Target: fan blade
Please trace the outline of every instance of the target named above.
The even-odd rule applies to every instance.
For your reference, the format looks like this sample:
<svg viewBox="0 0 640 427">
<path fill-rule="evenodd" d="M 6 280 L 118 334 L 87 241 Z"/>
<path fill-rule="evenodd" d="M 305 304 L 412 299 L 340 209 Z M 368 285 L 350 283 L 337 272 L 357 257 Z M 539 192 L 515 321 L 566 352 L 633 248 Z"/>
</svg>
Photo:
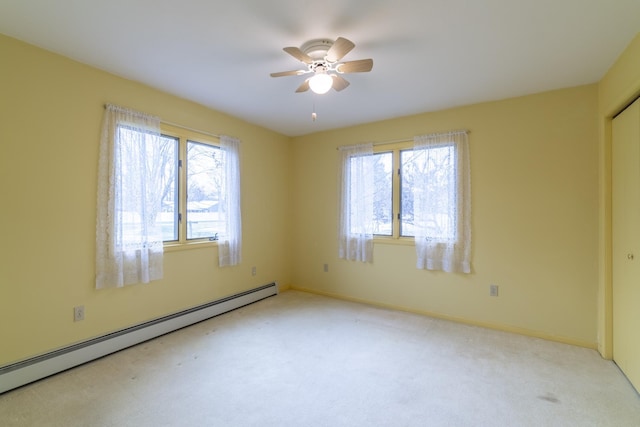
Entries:
<svg viewBox="0 0 640 427">
<path fill-rule="evenodd" d="M 337 91 L 341 91 L 342 90 L 349 86 L 350 83 L 345 79 L 342 77 L 338 75 L 332 75 L 333 81 L 333 83 L 332 88 Z"/>
<path fill-rule="evenodd" d="M 373 64 L 373 59 L 365 59 L 361 60 L 350 61 L 340 64 L 336 67 L 336 71 L 343 73 L 368 72 L 372 70 Z"/>
<path fill-rule="evenodd" d="M 300 75 L 305 73 L 305 71 L 301 70 L 295 70 L 293 71 L 288 71 L 273 73 L 270 74 L 271 77 L 292 76 L 295 75 Z"/>
<path fill-rule="evenodd" d="M 309 80 L 311 79 L 307 79 L 297 88 L 296 93 L 300 93 L 309 90 Z"/>
<path fill-rule="evenodd" d="M 326 60 L 330 62 L 336 62 L 343 58 L 343 57 L 355 47 L 355 44 L 349 40 L 339 37 L 330 48 L 327 53 Z"/>
<path fill-rule="evenodd" d="M 282 49 L 300 61 L 306 64 L 309 64 L 313 62 L 313 59 L 296 47 L 286 47 Z"/>
</svg>

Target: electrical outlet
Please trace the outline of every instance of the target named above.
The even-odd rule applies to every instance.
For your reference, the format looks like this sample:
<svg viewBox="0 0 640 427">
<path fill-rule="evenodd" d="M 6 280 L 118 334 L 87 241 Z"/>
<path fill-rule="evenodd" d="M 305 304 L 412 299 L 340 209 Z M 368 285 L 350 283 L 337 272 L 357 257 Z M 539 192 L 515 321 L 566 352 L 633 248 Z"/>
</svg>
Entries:
<svg viewBox="0 0 640 427">
<path fill-rule="evenodd" d="M 326 262 L 323 267 L 323 271 L 325 272 L 329 272 L 329 266 Z"/>
<path fill-rule="evenodd" d="M 74 320 L 75 322 L 84 320 L 85 313 L 85 309 L 84 306 L 78 306 L 74 307 Z"/>
<path fill-rule="evenodd" d="M 490 296 L 495 297 L 497 297 L 499 293 L 498 294 L 499 289 L 498 285 L 492 284 L 490 286 Z"/>
<path fill-rule="evenodd" d="M 256 276 L 257 273 L 257 269 L 254 265 L 251 270 L 251 272 L 252 276 Z"/>
</svg>

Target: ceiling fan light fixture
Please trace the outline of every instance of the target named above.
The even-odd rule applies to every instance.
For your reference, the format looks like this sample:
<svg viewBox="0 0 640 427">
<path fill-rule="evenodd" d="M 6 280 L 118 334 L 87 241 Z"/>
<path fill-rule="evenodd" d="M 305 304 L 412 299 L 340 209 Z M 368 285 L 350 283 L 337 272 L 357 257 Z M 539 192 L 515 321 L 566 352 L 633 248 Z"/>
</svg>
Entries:
<svg viewBox="0 0 640 427">
<path fill-rule="evenodd" d="M 343 78 L 342 74 L 349 73 L 370 72 L 373 66 L 373 59 L 368 59 L 340 62 L 344 56 L 355 47 L 354 43 L 342 37 L 338 37 L 335 41 L 327 39 L 317 39 L 309 41 L 300 47 L 284 47 L 284 51 L 305 65 L 305 69 L 270 73 L 271 77 L 295 76 L 305 74 L 312 74 L 294 91 L 298 94 L 310 90 L 317 94 L 325 94 L 332 88 L 338 93 L 349 86 L 349 82 Z"/>
<path fill-rule="evenodd" d="M 331 88 L 333 84 L 333 78 L 329 75 L 325 73 L 316 73 L 309 81 L 309 86 L 312 91 L 317 94 L 324 94 L 328 92 Z"/>
</svg>

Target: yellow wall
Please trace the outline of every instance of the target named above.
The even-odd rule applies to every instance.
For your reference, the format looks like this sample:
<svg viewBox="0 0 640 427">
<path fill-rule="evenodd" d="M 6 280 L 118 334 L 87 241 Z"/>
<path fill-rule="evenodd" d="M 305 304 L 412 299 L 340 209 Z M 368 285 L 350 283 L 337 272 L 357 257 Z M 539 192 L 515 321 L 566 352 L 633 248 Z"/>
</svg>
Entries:
<svg viewBox="0 0 640 427">
<path fill-rule="evenodd" d="M 635 37 L 599 83 L 598 119 L 599 133 L 599 269 L 598 302 L 598 349 L 604 357 L 611 358 L 613 341 L 612 332 L 612 297 L 611 266 L 611 119 L 640 95 L 640 33 Z"/>
<path fill-rule="evenodd" d="M 289 193 L 290 139 L 239 120 L 131 81 L 126 80 L 0 35 L 0 242 L 0 366 L 25 358 L 274 281 L 285 287 L 290 283 L 288 224 L 292 210 Z M 217 249 L 213 247 L 165 253 L 164 279 L 147 285 L 137 285 L 121 289 L 95 291 L 94 283 L 96 180 L 100 129 L 104 103 L 112 103 L 157 115 L 168 121 L 218 134 L 228 134 L 241 139 L 243 226 L 243 263 L 235 268 L 217 268 Z M 86 320 L 73 323 L 74 305 L 85 305 Z M 257 276 L 251 276 L 251 266 L 257 266 Z"/>
<path fill-rule="evenodd" d="M 610 266 L 609 147 L 610 117 L 640 92 L 640 35 L 598 84 L 423 114 L 295 138 L 289 138 L 148 87 L 123 79 L 0 35 L 0 239 L 0 366 L 275 280 L 287 286 L 495 327 L 598 348 L 606 357 L 610 347 Z M 235 268 L 218 269 L 216 248 L 167 252 L 164 279 L 155 283 L 99 292 L 94 289 L 95 223 L 97 149 L 103 105 L 108 102 L 155 114 L 173 123 L 241 138 L 243 201 L 243 263 Z M 376 244 L 373 265 L 337 260 L 337 146 L 360 142 L 405 139 L 414 135 L 463 128 L 471 130 L 473 273 L 468 276 L 416 270 L 413 245 Z M 86 321 L 73 323 L 72 306 L 86 306 Z M 488 297 L 491 283 L 500 285 L 500 297 Z M 251 277 L 251 266 L 257 266 L 257 277 Z M 329 273 L 323 273 L 323 263 L 329 263 Z"/>
<path fill-rule="evenodd" d="M 511 99 L 423 114 L 295 138 L 293 149 L 294 181 L 293 287 L 485 325 L 596 347 L 598 236 L 597 85 L 589 85 Z M 468 275 L 416 270 L 414 246 L 375 244 L 373 265 L 337 259 L 336 226 L 338 155 L 335 147 L 366 141 L 380 141 L 410 138 L 415 135 L 463 128 L 470 130 L 472 199 L 473 273 Z M 500 297 L 489 297 L 489 284 L 500 285 Z M 323 263 L 329 263 L 329 273 L 323 273 Z"/>
</svg>

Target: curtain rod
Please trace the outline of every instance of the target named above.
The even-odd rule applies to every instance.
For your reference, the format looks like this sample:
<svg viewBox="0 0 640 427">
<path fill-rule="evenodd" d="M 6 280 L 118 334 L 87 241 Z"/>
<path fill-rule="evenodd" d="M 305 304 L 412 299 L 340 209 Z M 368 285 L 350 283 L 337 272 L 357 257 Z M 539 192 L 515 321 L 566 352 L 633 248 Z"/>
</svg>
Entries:
<svg viewBox="0 0 640 427">
<path fill-rule="evenodd" d="M 449 136 L 461 134 L 468 134 L 472 132 L 465 130 L 456 130 L 454 131 L 421 135 L 422 136 Z M 395 143 L 410 142 L 414 141 L 414 138 L 409 138 L 405 139 L 390 140 L 386 141 L 372 142 L 373 146 L 393 144 Z M 351 148 L 355 145 L 346 145 L 344 146 L 340 146 L 335 149 L 340 150 Z"/>
<path fill-rule="evenodd" d="M 186 130 L 199 133 L 202 134 L 220 139 L 220 135 L 211 133 L 209 132 L 189 127 L 184 126 L 179 124 L 163 120 L 161 120 L 161 123 L 172 126 L 180 128 Z"/>
<path fill-rule="evenodd" d="M 220 139 L 220 135 L 197 129 L 189 127 L 184 126 L 177 123 L 167 121 L 160 119 L 160 122 L 167 125 L 177 127 L 186 130 L 202 134 Z M 129 110 L 129 109 L 112 104 L 104 104 L 104 109 L 110 106 L 114 107 L 119 110 L 123 111 L 136 112 L 133 110 Z"/>
</svg>

